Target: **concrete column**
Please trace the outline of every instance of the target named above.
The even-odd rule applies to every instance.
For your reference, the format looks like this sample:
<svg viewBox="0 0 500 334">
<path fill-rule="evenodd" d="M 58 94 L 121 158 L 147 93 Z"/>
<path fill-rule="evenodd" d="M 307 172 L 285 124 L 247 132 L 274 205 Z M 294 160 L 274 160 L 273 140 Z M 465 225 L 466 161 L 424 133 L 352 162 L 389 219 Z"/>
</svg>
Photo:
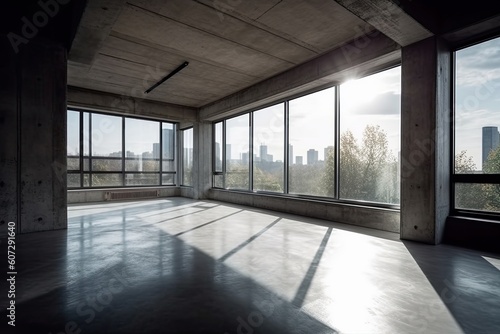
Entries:
<svg viewBox="0 0 500 334">
<path fill-rule="evenodd" d="M 2 232 L 8 221 L 16 221 L 19 233 L 67 228 L 66 159 L 66 84 L 67 52 L 64 46 L 46 41 L 42 43 L 33 40 L 25 45 L 16 53 L 6 38 L 2 35 L 0 49 L 3 59 L 0 63 L 0 74 L 3 82 L 0 86 L 0 134 L 1 138 L 0 159 L 0 224 Z"/>
<path fill-rule="evenodd" d="M 449 193 L 451 156 L 450 149 L 451 133 L 450 129 L 451 97 L 451 79 L 452 75 L 451 58 L 451 52 L 441 39 L 432 37 L 403 48 L 402 53 L 402 125 L 401 174 L 401 239 L 418 241 L 436 245 L 441 242 L 445 221 L 450 209 L 450 197 Z"/>
<path fill-rule="evenodd" d="M 209 122 L 196 122 L 193 127 L 193 152 L 194 166 L 193 175 L 194 199 L 203 199 L 208 198 L 208 192 L 212 183 L 212 124 Z"/>
</svg>

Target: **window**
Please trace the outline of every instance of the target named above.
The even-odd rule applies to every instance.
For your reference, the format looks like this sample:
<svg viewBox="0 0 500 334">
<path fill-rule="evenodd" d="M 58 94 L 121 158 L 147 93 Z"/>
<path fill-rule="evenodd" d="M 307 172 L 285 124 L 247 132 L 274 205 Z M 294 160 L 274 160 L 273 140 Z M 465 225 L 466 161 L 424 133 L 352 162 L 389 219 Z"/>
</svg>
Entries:
<svg viewBox="0 0 500 334">
<path fill-rule="evenodd" d="M 490 214 L 500 213 L 500 121 L 498 110 L 498 90 L 500 86 L 499 70 L 495 56 L 500 50 L 500 40 L 498 38 L 459 50 L 455 54 L 455 76 L 454 151 L 455 155 L 453 180 L 454 200 L 455 209 L 461 211 L 475 211 L 479 213 Z"/>
<path fill-rule="evenodd" d="M 97 113 L 68 110 L 68 127 L 67 131 L 68 143 L 68 188 L 140 186 L 163 185 L 175 185 L 174 138 L 175 125 L 171 123 Z M 163 152 L 162 159 L 159 152 Z"/>
<path fill-rule="evenodd" d="M 393 207 L 399 204 L 400 117 L 401 75 L 399 66 L 388 70 L 299 97 L 236 117 L 227 119 L 214 124 L 214 173 L 213 186 L 219 188 L 272 192 L 297 196 L 318 197 L 347 202 L 367 202 L 372 205 Z"/>
<path fill-rule="evenodd" d="M 182 135 L 182 185 L 187 186 L 193 186 L 193 176 L 192 172 L 193 166 L 193 129 L 192 128 L 181 131 Z"/>
<path fill-rule="evenodd" d="M 231 189 L 240 189 L 249 190 L 250 181 L 249 180 L 249 154 L 250 150 L 249 129 L 249 114 L 244 115 L 229 119 L 226 122 L 226 145 L 225 149 L 226 177 L 226 188 Z"/>
<path fill-rule="evenodd" d="M 401 98 L 400 85 L 400 68 L 395 68 L 340 85 L 340 198 L 395 204 L 399 204 L 399 166 L 400 138 L 400 102 Z"/>
<path fill-rule="evenodd" d="M 289 193 L 298 194 L 335 197 L 335 158 L 334 154 L 335 134 L 335 87 L 333 87 L 289 101 L 289 150 L 290 154 L 289 167 Z"/>
<path fill-rule="evenodd" d="M 214 171 L 214 175 L 213 186 L 217 188 L 224 188 L 224 154 L 223 149 L 224 145 L 223 136 L 223 122 L 219 122 L 214 125 L 214 167 L 213 165 Z"/>
<path fill-rule="evenodd" d="M 253 189 L 256 191 L 284 192 L 284 143 L 285 139 L 284 134 L 284 105 L 280 104 L 257 111 L 253 113 L 253 127 L 254 131 L 253 136 Z"/>
<path fill-rule="evenodd" d="M 67 118 L 67 168 L 68 172 L 67 177 L 67 181 L 68 187 L 80 187 L 80 182 L 81 176 L 79 172 L 80 170 L 80 112 L 68 111 Z"/>
</svg>

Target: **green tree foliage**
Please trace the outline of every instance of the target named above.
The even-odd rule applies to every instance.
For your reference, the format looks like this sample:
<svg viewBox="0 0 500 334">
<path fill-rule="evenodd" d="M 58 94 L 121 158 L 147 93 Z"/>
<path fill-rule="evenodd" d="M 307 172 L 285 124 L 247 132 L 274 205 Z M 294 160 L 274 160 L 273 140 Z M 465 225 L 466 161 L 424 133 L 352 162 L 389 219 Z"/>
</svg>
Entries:
<svg viewBox="0 0 500 334">
<path fill-rule="evenodd" d="M 340 157 L 340 198 L 353 199 L 377 202 L 394 203 L 399 203 L 399 194 L 398 165 L 397 161 L 390 153 L 388 145 L 387 134 L 377 125 L 369 125 L 364 129 L 361 146 L 356 140 L 353 134 L 349 131 L 344 132 L 341 136 Z"/>
<path fill-rule="evenodd" d="M 326 151 L 325 163 L 325 167 L 323 172 L 322 185 L 324 189 L 325 196 L 331 197 L 335 196 L 335 152 L 333 147 L 329 147 Z"/>
<path fill-rule="evenodd" d="M 482 184 L 468 184 L 458 183 L 455 188 L 455 207 L 460 208 L 477 209 L 481 210 L 485 206 L 485 201 Z M 455 156 L 455 173 L 462 174 L 469 174 L 473 173 L 478 169 L 472 158 L 467 155 L 467 151 L 463 150 Z"/>
<path fill-rule="evenodd" d="M 455 205 L 457 208 L 492 211 L 500 211 L 500 185 L 496 184 L 470 184 L 458 183 L 455 188 Z M 455 156 L 455 173 L 468 174 L 474 173 L 478 170 L 471 157 L 467 156 L 467 151 L 462 151 Z M 500 173 L 500 147 L 490 152 L 490 153 L 484 165 L 483 173 L 490 174 L 496 174 Z"/>
<path fill-rule="evenodd" d="M 487 184 L 483 186 L 485 201 L 485 209 L 491 211 L 500 211 L 500 184 Z M 500 146 L 491 151 L 485 164 L 483 172 L 490 174 L 500 174 Z"/>
</svg>

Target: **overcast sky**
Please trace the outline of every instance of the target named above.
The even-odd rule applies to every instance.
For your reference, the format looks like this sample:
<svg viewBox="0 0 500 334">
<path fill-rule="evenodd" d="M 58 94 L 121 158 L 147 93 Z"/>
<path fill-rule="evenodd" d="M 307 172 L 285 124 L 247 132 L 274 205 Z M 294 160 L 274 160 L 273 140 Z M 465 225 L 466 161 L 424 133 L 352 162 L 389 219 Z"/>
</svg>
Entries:
<svg viewBox="0 0 500 334">
<path fill-rule="evenodd" d="M 477 168 L 482 169 L 482 126 L 500 126 L 500 39 L 495 39 L 456 52 L 456 154 L 465 149 L 468 155 L 472 156 Z"/>
</svg>

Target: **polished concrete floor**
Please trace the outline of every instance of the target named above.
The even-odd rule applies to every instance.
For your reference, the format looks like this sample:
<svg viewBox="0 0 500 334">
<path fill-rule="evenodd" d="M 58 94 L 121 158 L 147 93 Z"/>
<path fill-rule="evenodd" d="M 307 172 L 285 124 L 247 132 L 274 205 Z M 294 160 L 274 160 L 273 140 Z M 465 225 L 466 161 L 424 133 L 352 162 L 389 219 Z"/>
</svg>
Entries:
<svg viewBox="0 0 500 334">
<path fill-rule="evenodd" d="M 69 230 L 21 235 L 17 236 L 16 333 L 279 333 L 500 333 L 500 256 L 445 245 L 433 246 L 400 241 L 395 234 L 211 201 L 197 201 L 181 198 L 170 198 L 149 201 L 69 206 Z M 6 282 L 1 279 L 1 333 L 14 332 L 6 324 Z M 1 259 L 6 259 L 5 239 L 1 239 Z"/>
</svg>

